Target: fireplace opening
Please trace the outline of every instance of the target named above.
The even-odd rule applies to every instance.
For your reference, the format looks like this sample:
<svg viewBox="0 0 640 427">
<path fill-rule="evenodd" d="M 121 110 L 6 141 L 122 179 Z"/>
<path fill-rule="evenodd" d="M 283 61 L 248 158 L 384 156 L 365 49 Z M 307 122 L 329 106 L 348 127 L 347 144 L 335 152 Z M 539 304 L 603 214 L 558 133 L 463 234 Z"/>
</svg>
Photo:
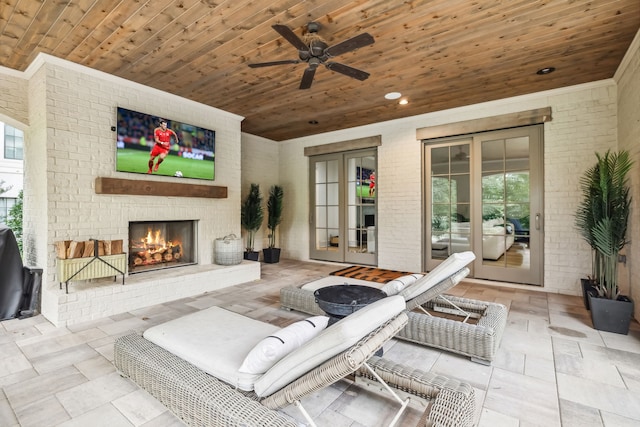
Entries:
<svg viewBox="0 0 640 427">
<path fill-rule="evenodd" d="M 192 265 L 197 263 L 196 220 L 183 220 L 181 221 L 151 221 L 129 222 L 129 274 L 139 272 Z"/>
</svg>

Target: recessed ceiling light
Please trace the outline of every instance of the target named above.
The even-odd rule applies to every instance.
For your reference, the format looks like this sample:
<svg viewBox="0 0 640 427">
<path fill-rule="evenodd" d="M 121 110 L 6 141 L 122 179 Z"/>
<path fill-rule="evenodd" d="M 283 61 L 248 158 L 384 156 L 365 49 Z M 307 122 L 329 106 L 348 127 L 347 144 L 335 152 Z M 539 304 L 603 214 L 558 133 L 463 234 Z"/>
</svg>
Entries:
<svg viewBox="0 0 640 427">
<path fill-rule="evenodd" d="M 406 99 L 401 99 L 399 102 L 400 105 L 406 105 L 408 104 L 408 100 Z"/>
<path fill-rule="evenodd" d="M 307 122 L 312 125 L 316 125 L 320 123 L 316 120 L 311 120 Z"/>
<path fill-rule="evenodd" d="M 389 92 L 391 93 L 387 93 L 384 97 L 389 100 L 394 100 L 399 98 L 402 96 L 401 93 L 397 92 Z"/>
<path fill-rule="evenodd" d="M 539 75 L 544 75 L 549 74 L 555 71 L 555 67 L 545 67 L 541 69 L 540 69 L 535 73 Z"/>
</svg>

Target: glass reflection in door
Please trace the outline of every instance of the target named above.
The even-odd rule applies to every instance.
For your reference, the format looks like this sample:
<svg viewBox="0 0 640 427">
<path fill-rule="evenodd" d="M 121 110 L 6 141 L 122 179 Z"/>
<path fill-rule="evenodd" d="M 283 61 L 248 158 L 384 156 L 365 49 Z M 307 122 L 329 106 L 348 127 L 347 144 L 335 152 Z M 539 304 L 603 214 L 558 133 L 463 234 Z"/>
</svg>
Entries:
<svg viewBox="0 0 640 427">
<path fill-rule="evenodd" d="M 339 221 L 339 160 L 329 160 L 315 162 L 315 249 L 318 251 L 332 251 L 337 252 L 340 244 Z"/>
</svg>

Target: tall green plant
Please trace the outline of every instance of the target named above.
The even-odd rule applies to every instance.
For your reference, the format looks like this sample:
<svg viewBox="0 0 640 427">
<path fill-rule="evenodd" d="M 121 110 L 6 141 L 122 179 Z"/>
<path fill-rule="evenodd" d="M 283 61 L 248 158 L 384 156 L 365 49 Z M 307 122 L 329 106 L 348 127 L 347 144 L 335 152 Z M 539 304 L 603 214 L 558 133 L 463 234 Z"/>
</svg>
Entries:
<svg viewBox="0 0 640 427">
<path fill-rule="evenodd" d="M 596 153 L 597 161 L 596 165 L 587 171 L 585 177 L 590 176 L 590 186 L 587 200 L 581 206 L 582 210 L 589 208 L 592 216 L 587 218 L 586 213 L 582 213 L 584 224 L 590 227 L 589 233 L 584 233 L 592 238 L 592 246 L 596 252 L 595 259 L 599 294 L 610 299 L 615 299 L 619 296 L 618 281 L 618 254 L 627 243 L 626 234 L 630 211 L 631 199 L 627 176 L 633 165 L 628 152 L 624 151 L 612 154 L 609 149 L 603 156 Z"/>
<path fill-rule="evenodd" d="M 254 244 L 255 234 L 262 224 L 263 218 L 264 216 L 262 204 L 262 196 L 260 192 L 259 185 L 252 183 L 249 194 L 247 196 L 241 207 L 241 225 L 247 232 L 247 240 L 246 249 L 249 253 L 254 251 Z"/>
<path fill-rule="evenodd" d="M 597 164 L 587 169 L 581 177 L 579 182 L 582 195 L 582 199 L 575 214 L 575 224 L 584 240 L 588 243 L 591 248 L 592 256 L 592 271 L 590 279 L 596 282 L 600 276 L 600 268 L 601 264 L 599 252 L 596 250 L 595 237 L 593 232 L 595 224 L 602 219 L 601 205 L 600 201 L 602 198 L 600 194 L 599 177 L 599 168 Z"/>
<path fill-rule="evenodd" d="M 11 228 L 16 238 L 20 253 L 23 254 L 23 189 L 19 193 L 19 194 L 15 204 L 11 207 L 9 211 L 5 222 L 8 227 Z"/>
<path fill-rule="evenodd" d="M 267 224 L 269 231 L 269 248 L 275 248 L 276 242 L 276 238 L 275 240 L 277 226 L 281 223 L 283 207 L 283 200 L 284 194 L 282 186 L 274 185 L 270 189 L 267 204 L 268 220 Z"/>
</svg>

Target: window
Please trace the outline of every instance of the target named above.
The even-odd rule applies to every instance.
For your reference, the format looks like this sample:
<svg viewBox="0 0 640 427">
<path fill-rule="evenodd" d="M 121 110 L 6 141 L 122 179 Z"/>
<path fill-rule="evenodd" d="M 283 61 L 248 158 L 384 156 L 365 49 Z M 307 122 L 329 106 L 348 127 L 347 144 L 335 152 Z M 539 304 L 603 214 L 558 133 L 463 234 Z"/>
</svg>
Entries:
<svg viewBox="0 0 640 427">
<path fill-rule="evenodd" d="M 0 224 L 5 224 L 6 220 L 6 218 L 10 210 L 15 204 L 17 199 L 13 198 L 0 198 Z"/>
<path fill-rule="evenodd" d="M 9 125 L 5 125 L 5 133 L 4 137 L 5 141 L 5 150 L 4 157 L 7 159 L 23 160 L 23 154 L 24 132 Z"/>
</svg>

